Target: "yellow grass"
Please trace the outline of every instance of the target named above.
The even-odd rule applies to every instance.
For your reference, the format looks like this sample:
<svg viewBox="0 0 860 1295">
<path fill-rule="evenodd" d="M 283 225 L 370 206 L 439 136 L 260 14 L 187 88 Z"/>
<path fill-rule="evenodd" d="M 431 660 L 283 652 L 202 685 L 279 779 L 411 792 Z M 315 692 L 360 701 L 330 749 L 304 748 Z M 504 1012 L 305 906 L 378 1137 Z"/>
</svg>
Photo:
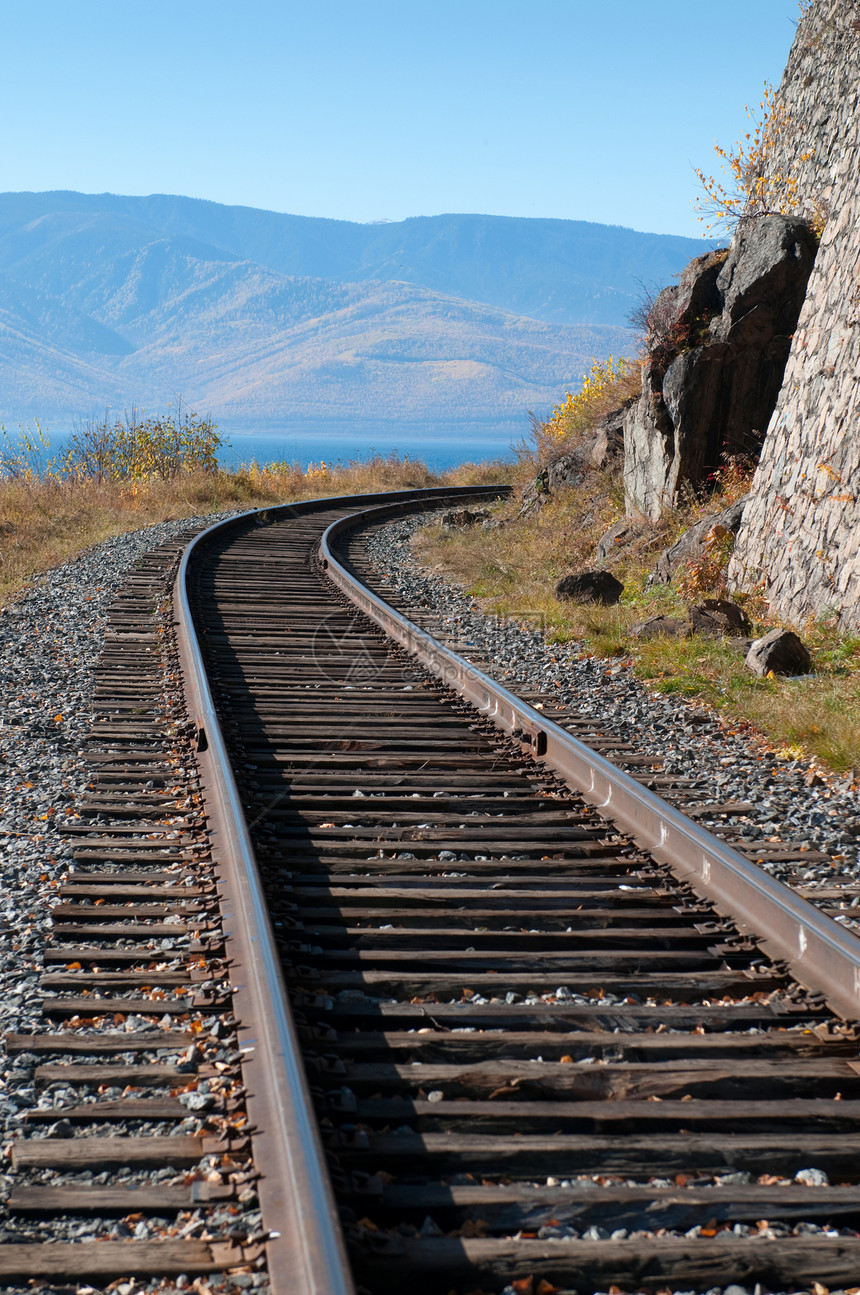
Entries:
<svg viewBox="0 0 860 1295">
<path fill-rule="evenodd" d="M 469 464 L 442 474 L 433 474 L 423 463 L 393 455 L 364 461 L 313 468 L 305 473 L 296 464 L 250 465 L 236 472 L 185 472 L 169 480 L 119 481 L 77 481 L 55 476 L 31 476 L 15 480 L 0 478 L 0 605 L 14 597 L 29 578 L 63 562 L 110 537 L 168 520 L 241 508 L 250 508 L 308 498 L 430 486 L 442 483 L 469 485 L 502 480 L 510 464 Z"/>
</svg>

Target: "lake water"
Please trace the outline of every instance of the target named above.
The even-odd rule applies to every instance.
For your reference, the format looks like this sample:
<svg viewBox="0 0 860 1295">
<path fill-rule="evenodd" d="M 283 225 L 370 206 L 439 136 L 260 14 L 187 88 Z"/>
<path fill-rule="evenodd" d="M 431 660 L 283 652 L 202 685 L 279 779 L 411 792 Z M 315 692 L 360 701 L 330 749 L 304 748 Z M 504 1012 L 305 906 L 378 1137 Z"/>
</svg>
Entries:
<svg viewBox="0 0 860 1295">
<path fill-rule="evenodd" d="M 486 432 L 469 429 L 445 434 L 410 429 L 405 431 L 386 428 L 372 431 L 320 431 L 224 432 L 225 440 L 230 442 L 219 451 L 219 460 L 225 468 L 234 468 L 255 460 L 259 463 L 278 461 L 298 462 L 304 470 L 310 462 L 324 461 L 329 464 L 356 459 L 366 459 L 378 453 L 384 456 L 392 453 L 424 461 L 432 470 L 442 470 L 466 462 L 500 458 L 512 460 L 515 456 L 511 446 L 518 433 L 513 429 Z"/>
</svg>

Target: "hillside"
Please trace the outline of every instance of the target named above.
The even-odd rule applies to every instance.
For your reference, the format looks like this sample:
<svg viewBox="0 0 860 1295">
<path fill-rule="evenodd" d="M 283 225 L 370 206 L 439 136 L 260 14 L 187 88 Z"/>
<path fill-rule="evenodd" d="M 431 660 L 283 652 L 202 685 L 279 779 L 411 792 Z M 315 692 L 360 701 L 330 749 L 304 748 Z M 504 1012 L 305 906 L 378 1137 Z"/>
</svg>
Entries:
<svg viewBox="0 0 860 1295">
<path fill-rule="evenodd" d="M 624 351 L 631 339 L 626 329 L 553 326 L 402 283 L 343 284 L 278 275 L 249 262 L 204 260 L 169 243 L 159 243 L 112 265 L 102 280 L 95 272 L 79 289 L 55 298 L 0 280 L 0 416 L 8 422 L 38 416 L 55 422 L 132 404 L 161 408 L 181 394 L 187 402 L 237 426 L 293 418 L 335 424 L 344 420 L 496 423 L 524 418 L 529 409 L 549 406 L 565 386 L 575 383 L 594 355 Z M 89 304 L 89 315 L 68 306 L 75 295 Z"/>
<path fill-rule="evenodd" d="M 178 396 L 232 427 L 302 422 L 420 423 L 524 426 L 528 411 L 548 409 L 598 357 L 629 352 L 634 337 L 623 321 L 638 291 L 635 276 L 662 281 L 681 267 L 696 242 L 577 222 L 448 215 L 373 226 L 297 217 L 180 198 L 49 193 L 0 195 L 0 419 L 15 423 L 38 415 L 57 425 L 114 407 L 162 408 Z"/>
<path fill-rule="evenodd" d="M 557 323 L 625 326 L 630 308 L 641 298 L 641 283 L 662 286 L 681 270 L 686 261 L 703 250 L 702 240 L 676 236 L 648 234 L 619 227 L 569 220 L 516 218 L 466 214 L 417 217 L 398 222 L 370 224 L 296 216 L 167 195 L 132 197 L 59 192 L 0 194 L 0 270 L 55 293 L 59 252 L 73 240 L 79 256 L 114 258 L 153 235 L 196 242 L 287 275 L 348 281 L 395 280 L 490 304 L 515 313 Z"/>
</svg>

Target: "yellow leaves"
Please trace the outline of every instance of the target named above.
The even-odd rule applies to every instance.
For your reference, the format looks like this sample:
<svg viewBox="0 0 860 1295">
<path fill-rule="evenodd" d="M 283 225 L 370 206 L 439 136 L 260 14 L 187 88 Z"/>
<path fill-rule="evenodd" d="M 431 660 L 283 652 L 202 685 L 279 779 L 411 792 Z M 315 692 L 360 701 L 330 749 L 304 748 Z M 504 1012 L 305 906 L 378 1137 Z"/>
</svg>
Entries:
<svg viewBox="0 0 860 1295">
<path fill-rule="evenodd" d="M 747 104 L 746 111 L 754 126 L 730 151 L 715 144 L 716 153 L 728 167 L 732 177 L 732 190 L 697 167 L 695 172 L 706 196 L 696 201 L 702 221 L 705 213 L 717 217 L 706 229 L 725 221 L 734 222 L 742 217 L 777 213 L 785 215 L 799 214 L 801 206 L 797 191 L 798 179 L 784 169 L 772 169 L 776 156 L 785 156 L 793 141 L 793 127 L 787 107 L 778 100 L 773 86 L 766 82 L 759 108 L 761 119 L 757 119 Z M 799 155 L 799 162 L 809 162 L 813 155 L 807 152 Z M 813 221 L 817 218 L 813 201 L 813 217 Z"/>
<path fill-rule="evenodd" d="M 616 360 L 611 354 L 604 362 L 594 361 L 589 372 L 583 375 L 581 389 L 577 394 L 567 392 L 564 404 L 555 405 L 549 419 L 543 424 L 544 432 L 552 439 L 566 439 L 589 422 L 595 405 L 627 374 L 631 364 L 623 357 Z"/>
</svg>

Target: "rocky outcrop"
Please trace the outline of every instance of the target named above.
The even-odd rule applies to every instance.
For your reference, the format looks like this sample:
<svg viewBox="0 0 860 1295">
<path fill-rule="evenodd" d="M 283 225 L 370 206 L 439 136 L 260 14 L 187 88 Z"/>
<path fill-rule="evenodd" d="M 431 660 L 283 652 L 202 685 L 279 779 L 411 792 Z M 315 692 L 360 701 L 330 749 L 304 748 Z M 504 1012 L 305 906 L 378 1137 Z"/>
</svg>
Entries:
<svg viewBox="0 0 860 1295">
<path fill-rule="evenodd" d="M 701 484 L 727 457 L 757 455 L 778 394 L 793 332 L 815 256 L 815 238 L 805 222 L 773 214 L 741 224 L 728 252 L 709 253 L 690 262 L 677 285 L 662 290 L 650 309 L 640 399 L 629 409 L 624 422 L 624 482 L 628 513 L 641 513 L 654 521 L 675 502 L 684 483 Z"/>
<path fill-rule="evenodd" d="M 609 472 L 620 469 L 624 453 L 624 422 L 627 405 L 607 414 L 596 423 L 590 436 L 585 437 L 580 443 L 544 466 L 523 493 L 520 514 L 529 516 L 551 497 L 559 492 L 582 484 L 590 474 L 600 471 Z"/>
<path fill-rule="evenodd" d="M 538 510 L 552 495 L 565 488 L 571 488 L 581 483 L 589 466 L 587 458 L 578 447 L 575 451 L 561 455 L 557 459 L 541 468 L 536 476 L 523 491 L 520 516 L 529 516 Z"/>
<path fill-rule="evenodd" d="M 857 9 L 841 0 L 817 0 L 802 17 L 779 94 L 793 124 L 792 138 L 781 141 L 770 167 L 795 176 L 799 190 L 828 217 L 796 332 L 779 399 L 768 431 L 728 576 L 735 587 L 754 587 L 764 592 L 777 616 L 801 624 L 808 616 L 836 616 L 845 627 L 860 628 L 860 296 L 860 45 Z"/>
<path fill-rule="evenodd" d="M 709 514 L 689 528 L 662 554 L 648 580 L 648 584 L 669 584 L 679 567 L 702 557 L 706 552 L 710 538 L 721 533 L 736 534 L 739 528 L 748 496 L 744 496 L 722 511 Z"/>
<path fill-rule="evenodd" d="M 595 469 L 612 471 L 622 466 L 624 454 L 624 423 L 629 402 L 622 407 L 612 411 L 599 420 L 595 427 L 593 439 L 590 444 L 589 457 L 590 465 Z"/>
<path fill-rule="evenodd" d="M 612 525 L 601 537 L 596 547 L 595 554 L 595 559 L 598 563 L 602 564 L 621 553 L 625 553 L 641 539 L 646 530 L 645 525 L 636 519 L 626 518 L 621 518 Z"/>
<path fill-rule="evenodd" d="M 487 522 L 492 517 L 488 509 L 473 509 L 463 508 L 448 511 L 441 516 L 441 525 L 447 529 L 456 529 L 473 527 Z"/>
</svg>

